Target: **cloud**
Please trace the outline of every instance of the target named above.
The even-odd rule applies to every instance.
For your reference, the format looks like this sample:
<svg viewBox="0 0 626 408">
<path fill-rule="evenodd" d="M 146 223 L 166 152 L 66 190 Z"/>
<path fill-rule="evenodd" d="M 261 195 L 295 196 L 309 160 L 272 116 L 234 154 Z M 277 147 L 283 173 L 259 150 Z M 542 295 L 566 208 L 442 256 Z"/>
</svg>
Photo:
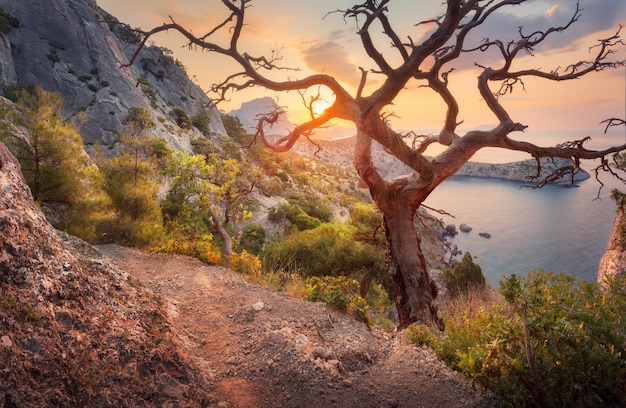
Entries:
<svg viewBox="0 0 626 408">
<path fill-rule="evenodd" d="M 556 4 L 547 11 L 546 14 L 548 17 L 552 17 L 556 11 L 559 6 L 560 5 Z"/>
<path fill-rule="evenodd" d="M 327 73 L 334 76 L 339 81 L 348 84 L 355 87 L 360 79 L 358 67 L 353 63 L 349 52 L 344 46 L 337 42 L 332 40 L 322 41 L 314 41 L 313 40 L 305 43 L 301 50 L 302 59 L 310 70 L 319 73 Z"/>
</svg>

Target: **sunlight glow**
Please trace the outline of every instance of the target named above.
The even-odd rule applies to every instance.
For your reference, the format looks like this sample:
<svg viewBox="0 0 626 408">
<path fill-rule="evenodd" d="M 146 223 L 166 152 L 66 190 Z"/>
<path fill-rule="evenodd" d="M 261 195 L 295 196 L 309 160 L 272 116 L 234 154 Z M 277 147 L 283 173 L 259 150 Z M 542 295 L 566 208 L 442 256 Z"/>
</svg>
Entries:
<svg viewBox="0 0 626 408">
<path fill-rule="evenodd" d="M 313 115 L 316 117 L 320 116 L 323 112 L 331 106 L 331 103 L 322 99 L 313 102 L 311 107 Z"/>
</svg>

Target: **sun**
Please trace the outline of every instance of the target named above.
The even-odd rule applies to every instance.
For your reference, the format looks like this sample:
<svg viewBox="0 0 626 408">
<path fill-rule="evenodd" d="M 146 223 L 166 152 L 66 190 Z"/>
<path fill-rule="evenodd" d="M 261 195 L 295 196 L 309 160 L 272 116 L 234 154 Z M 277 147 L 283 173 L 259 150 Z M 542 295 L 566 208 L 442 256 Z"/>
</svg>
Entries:
<svg viewBox="0 0 626 408">
<path fill-rule="evenodd" d="M 311 103 L 311 110 L 314 116 L 314 117 L 318 117 L 327 109 L 331 106 L 331 103 L 323 99 L 319 99 Z"/>
</svg>

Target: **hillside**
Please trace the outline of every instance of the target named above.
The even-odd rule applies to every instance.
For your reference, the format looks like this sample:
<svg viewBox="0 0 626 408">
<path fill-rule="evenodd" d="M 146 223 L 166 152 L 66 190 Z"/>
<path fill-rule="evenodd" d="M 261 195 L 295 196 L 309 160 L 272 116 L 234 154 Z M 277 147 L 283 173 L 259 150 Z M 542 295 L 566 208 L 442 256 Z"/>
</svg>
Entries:
<svg viewBox="0 0 626 408">
<path fill-rule="evenodd" d="M 228 269 L 207 266 L 189 257 L 152 254 L 110 245 L 96 249 L 78 239 L 54 230 L 36 205 L 22 177 L 17 161 L 0 143 L 0 240 L 3 244 L 0 253 L 0 360 L 4 363 L 0 378 L 0 401 L 3 407 L 197 407 L 412 406 L 437 407 L 493 406 L 493 402 L 471 388 L 470 383 L 441 363 L 431 351 L 415 349 L 400 338 L 378 330 L 368 331 L 364 324 L 325 306 L 293 299 L 248 283 Z"/>
</svg>

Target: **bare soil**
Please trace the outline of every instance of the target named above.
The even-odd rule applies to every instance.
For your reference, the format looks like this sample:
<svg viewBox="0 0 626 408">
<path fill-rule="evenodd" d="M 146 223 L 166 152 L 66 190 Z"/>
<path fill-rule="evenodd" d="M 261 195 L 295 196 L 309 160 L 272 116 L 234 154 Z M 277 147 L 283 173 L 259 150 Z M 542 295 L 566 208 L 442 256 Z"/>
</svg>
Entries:
<svg viewBox="0 0 626 408">
<path fill-rule="evenodd" d="M 415 347 L 407 342 L 403 334 L 390 333 L 378 328 L 369 329 L 362 323 L 321 303 L 314 303 L 292 298 L 284 293 L 271 291 L 246 281 L 243 277 L 226 268 L 209 266 L 189 257 L 167 254 L 156 254 L 114 245 L 97 247 L 114 262 L 165 302 L 174 330 L 187 357 L 196 364 L 210 391 L 202 406 L 226 408 L 273 407 L 493 407 L 498 405 L 492 397 L 477 390 L 463 377 L 442 363 L 430 349 Z"/>
</svg>

